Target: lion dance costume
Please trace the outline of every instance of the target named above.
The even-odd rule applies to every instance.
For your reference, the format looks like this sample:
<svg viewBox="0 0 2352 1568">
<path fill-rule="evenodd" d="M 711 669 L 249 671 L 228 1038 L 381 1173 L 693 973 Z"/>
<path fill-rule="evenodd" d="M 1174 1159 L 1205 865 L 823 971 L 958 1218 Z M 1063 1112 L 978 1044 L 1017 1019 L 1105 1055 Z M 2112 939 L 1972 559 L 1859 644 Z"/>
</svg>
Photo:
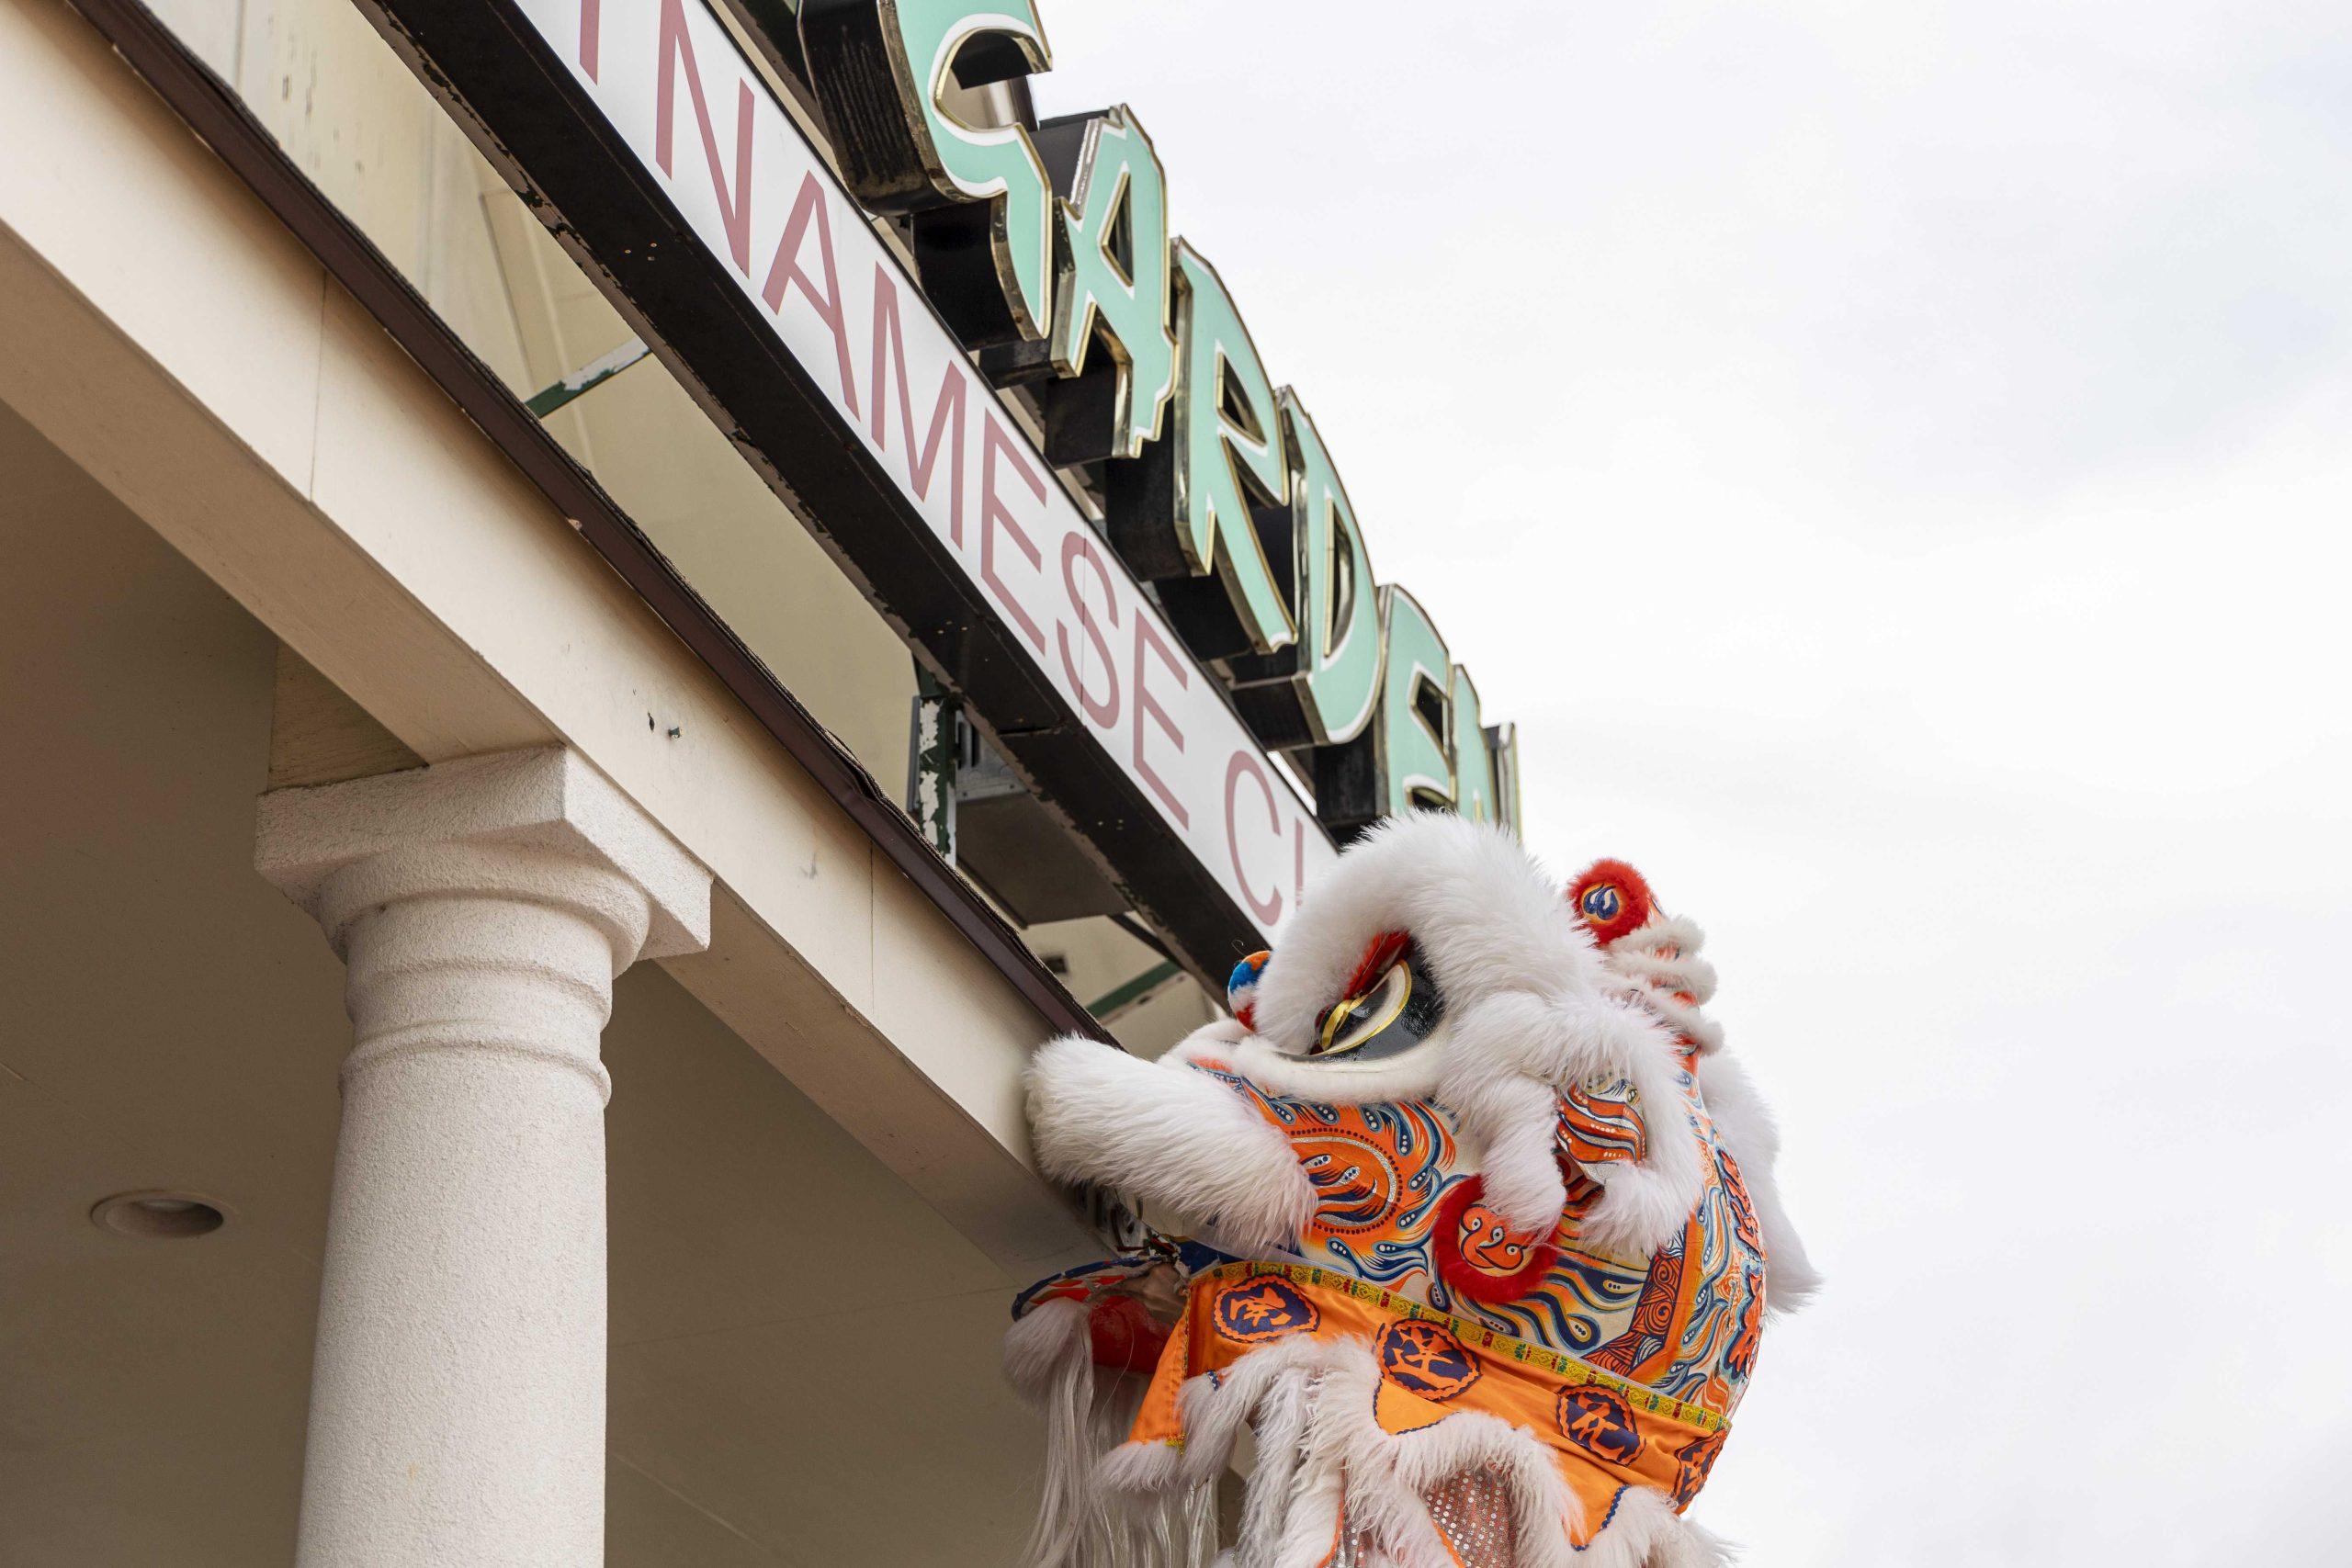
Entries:
<svg viewBox="0 0 2352 1568">
<path fill-rule="evenodd" d="M 1051 1174 L 1128 1193 L 1193 1225 L 1195 1240 L 1148 1236 L 1134 1252 L 1041 1281 L 1018 1300 L 1006 1359 L 1015 1384 L 1049 1412 L 1048 1489 L 1031 1554 L 1040 1565 L 1204 1563 L 1219 1549 L 1216 1483 L 1249 1436 L 1246 1499 L 1230 1527 L 1232 1568 L 1629 1568 L 1717 1562 L 1713 1539 L 1680 1516 L 1707 1479 L 1755 1364 L 1767 1310 L 1795 1306 L 1815 1282 L 1771 1186 L 1777 1138 L 1760 1099 L 1702 1010 L 1715 984 L 1691 923 L 1665 916 L 1632 868 L 1602 861 L 1564 891 L 1498 830 L 1433 814 L 1384 823 L 1350 849 L 1263 953 L 1242 962 L 1229 987 L 1234 1018 L 1202 1028 L 1155 1064 L 1074 1036 L 1041 1048 L 1029 1076 L 1035 1149 Z"/>
</svg>

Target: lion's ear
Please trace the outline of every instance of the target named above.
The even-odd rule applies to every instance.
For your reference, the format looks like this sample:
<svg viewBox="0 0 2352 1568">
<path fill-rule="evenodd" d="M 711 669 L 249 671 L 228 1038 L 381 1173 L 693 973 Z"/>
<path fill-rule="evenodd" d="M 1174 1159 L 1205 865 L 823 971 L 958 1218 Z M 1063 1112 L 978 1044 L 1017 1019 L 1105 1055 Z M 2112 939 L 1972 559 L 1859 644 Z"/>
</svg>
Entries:
<svg viewBox="0 0 2352 1568">
<path fill-rule="evenodd" d="M 1253 1032 L 1255 1029 L 1254 1004 L 1261 976 L 1272 955 L 1270 951 L 1261 950 L 1242 958 L 1231 972 L 1227 984 L 1228 1009 L 1236 1020 Z"/>
</svg>

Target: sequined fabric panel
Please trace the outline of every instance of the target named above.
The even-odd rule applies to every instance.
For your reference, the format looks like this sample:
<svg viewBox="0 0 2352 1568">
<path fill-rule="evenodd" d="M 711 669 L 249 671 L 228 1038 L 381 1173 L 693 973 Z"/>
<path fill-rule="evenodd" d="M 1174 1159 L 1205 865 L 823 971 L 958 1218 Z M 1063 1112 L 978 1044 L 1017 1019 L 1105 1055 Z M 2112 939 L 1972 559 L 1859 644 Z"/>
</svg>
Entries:
<svg viewBox="0 0 2352 1568">
<path fill-rule="evenodd" d="M 1423 1496 L 1444 1541 L 1462 1568 L 1517 1568 L 1515 1521 L 1509 1491 L 1501 1474 L 1490 1467 L 1458 1474 Z M 1333 1553 L 1322 1568 L 1382 1568 L 1385 1561 L 1374 1551 L 1369 1536 L 1351 1528 L 1343 1510 Z"/>
<path fill-rule="evenodd" d="M 1424 1495 L 1424 1501 L 1462 1568 L 1511 1568 L 1517 1562 L 1515 1520 L 1510 1492 L 1501 1474 L 1491 1467 L 1459 1473 Z"/>
</svg>

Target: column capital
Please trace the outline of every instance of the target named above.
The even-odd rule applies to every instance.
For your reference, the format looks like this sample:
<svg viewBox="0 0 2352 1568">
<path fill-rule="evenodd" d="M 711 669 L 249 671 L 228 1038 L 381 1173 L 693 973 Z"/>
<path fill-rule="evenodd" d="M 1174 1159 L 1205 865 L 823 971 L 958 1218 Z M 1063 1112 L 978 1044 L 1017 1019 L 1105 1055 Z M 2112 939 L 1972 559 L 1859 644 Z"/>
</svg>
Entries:
<svg viewBox="0 0 2352 1568">
<path fill-rule="evenodd" d="M 324 926 L 340 951 L 356 908 L 342 908 L 353 894 L 372 903 L 387 875 L 401 881 L 400 863 L 413 863 L 426 880 L 492 878 L 501 892 L 531 898 L 529 863 L 543 857 L 617 876 L 644 896 L 648 917 L 635 951 L 615 953 L 616 969 L 640 957 L 662 957 L 703 950 L 708 942 L 710 874 L 649 816 L 580 756 L 558 746 L 458 759 L 406 771 L 333 784 L 280 789 L 259 797 L 255 868 Z M 340 874 L 378 862 L 379 875 L 356 879 Z"/>
<path fill-rule="evenodd" d="M 265 794 L 258 806 L 256 867 L 319 922 L 343 959 L 354 1043 L 341 1067 L 344 1106 L 322 1277 L 297 1560 L 303 1568 L 438 1568 L 443 1563 L 594 1568 L 602 1563 L 606 1362 L 605 1108 L 612 1083 L 599 1057 L 616 975 L 640 957 L 695 952 L 708 941 L 709 873 L 576 753 L 550 746 Z"/>
</svg>

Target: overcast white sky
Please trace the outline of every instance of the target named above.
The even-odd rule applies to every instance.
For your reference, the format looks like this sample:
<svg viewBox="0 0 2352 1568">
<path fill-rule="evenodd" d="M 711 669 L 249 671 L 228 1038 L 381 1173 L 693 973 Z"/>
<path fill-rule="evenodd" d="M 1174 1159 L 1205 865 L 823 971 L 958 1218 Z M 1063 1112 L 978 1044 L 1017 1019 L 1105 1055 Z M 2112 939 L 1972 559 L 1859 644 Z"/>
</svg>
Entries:
<svg viewBox="0 0 2352 1568">
<path fill-rule="evenodd" d="M 1363 0 L 1041 0 L 1057 68 L 1035 85 L 1048 114 L 1132 103 L 1167 162 L 1175 222 L 1223 271 L 1276 378 L 1301 389 L 1350 484 L 1380 577 L 1410 585 L 1522 739 L 1531 842 L 1561 868 L 1622 853 L 1710 930 L 1731 1037 L 1775 1090 L 1787 1130 L 1784 1183 L 1832 1285 L 1819 1306 L 1770 1332 L 1757 1386 L 1697 1517 L 1746 1543 L 1753 1568 L 1973 1564 L 2343 1564 L 2342 1495 L 2352 1483 L 2352 1239 L 2344 1218 L 2352 1085 L 2338 1001 L 2352 931 L 2347 879 L 2345 527 L 2352 473 L 2352 11 L 2339 0 L 2212 0 L 1409 5 Z"/>
</svg>

